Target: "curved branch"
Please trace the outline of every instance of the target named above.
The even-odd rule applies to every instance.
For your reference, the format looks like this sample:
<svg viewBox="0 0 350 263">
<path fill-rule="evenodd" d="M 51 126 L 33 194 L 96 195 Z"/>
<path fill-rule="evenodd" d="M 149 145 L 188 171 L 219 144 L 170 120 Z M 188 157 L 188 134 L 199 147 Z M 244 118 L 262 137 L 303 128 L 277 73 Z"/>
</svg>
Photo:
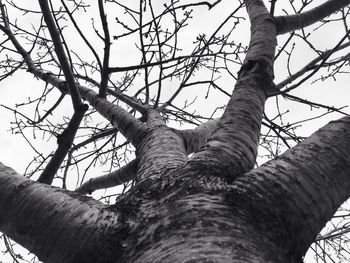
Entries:
<svg viewBox="0 0 350 263">
<path fill-rule="evenodd" d="M 350 4 L 350 0 L 328 0 L 328 1 L 308 11 L 304 12 L 300 14 L 281 16 L 274 17 L 275 19 L 277 30 L 277 34 L 283 34 L 300 29 L 315 23 Z"/>
<path fill-rule="evenodd" d="M 299 257 L 303 256 L 310 245 L 324 226 L 331 218 L 337 209 L 350 195 L 350 117 L 347 116 L 339 120 L 331 122 L 316 132 L 307 139 L 270 162 L 239 177 L 233 184 L 239 194 L 232 193 L 232 198 L 240 200 L 245 204 L 249 203 L 249 207 L 255 214 L 259 214 L 259 220 L 270 222 L 268 228 L 272 237 L 279 242 L 280 246 L 289 249 L 289 252 L 296 251 Z M 278 229 L 275 233 L 272 229 Z"/>
<path fill-rule="evenodd" d="M 102 189 L 104 188 L 108 188 L 120 185 L 136 178 L 137 170 L 137 159 L 134 159 L 134 160 L 118 170 L 112 172 L 105 175 L 90 179 L 90 180 L 84 183 L 79 187 L 74 191 L 81 193 L 82 194 L 90 194 L 96 190 Z"/>
</svg>

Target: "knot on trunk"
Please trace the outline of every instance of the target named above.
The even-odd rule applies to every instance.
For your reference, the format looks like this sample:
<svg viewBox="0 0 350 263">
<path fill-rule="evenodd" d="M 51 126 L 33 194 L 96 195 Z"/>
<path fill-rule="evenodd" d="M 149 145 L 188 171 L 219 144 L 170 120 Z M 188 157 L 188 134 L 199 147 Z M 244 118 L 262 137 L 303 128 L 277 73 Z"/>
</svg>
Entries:
<svg viewBox="0 0 350 263">
<path fill-rule="evenodd" d="M 268 97 L 276 93 L 278 90 L 274 82 L 273 81 L 274 77 L 273 68 L 268 62 L 263 59 L 259 59 L 255 60 L 249 60 L 244 63 L 238 73 L 238 78 L 243 78 L 247 76 L 251 76 L 254 75 L 254 77 L 258 79 L 260 84 L 259 87 L 263 89 L 267 97 Z"/>
</svg>

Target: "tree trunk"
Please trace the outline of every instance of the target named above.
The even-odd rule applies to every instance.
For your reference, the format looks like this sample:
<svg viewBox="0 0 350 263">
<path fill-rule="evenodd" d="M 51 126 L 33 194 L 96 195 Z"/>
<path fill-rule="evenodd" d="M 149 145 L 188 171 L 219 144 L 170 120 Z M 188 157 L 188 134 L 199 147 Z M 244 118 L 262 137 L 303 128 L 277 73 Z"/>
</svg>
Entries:
<svg viewBox="0 0 350 263">
<path fill-rule="evenodd" d="M 164 176 L 161 180 L 149 182 L 128 197 L 138 200 L 139 205 L 136 214 L 137 222 L 128 235 L 124 256 L 120 262 L 298 262 L 297 258 L 287 253 L 262 231 L 261 225 L 256 225 L 256 220 L 252 215 L 252 211 L 246 209 L 247 205 L 239 200 L 234 203 L 228 194 L 230 187 L 225 181 L 220 179 L 215 175 L 209 176 L 199 171 L 192 171 L 185 166 Z M 267 220 L 266 226 L 270 225 Z"/>
<path fill-rule="evenodd" d="M 145 178 L 129 191 L 118 199 L 115 205 L 108 207 L 86 197 L 37 183 L 18 175 L 12 170 L 2 165 L 0 171 L 0 230 L 28 248 L 46 262 L 185 262 L 301 262 L 302 257 L 311 243 L 338 206 L 349 197 L 350 145 L 350 118 L 346 117 L 338 121 L 330 123 L 303 142 L 277 159 L 238 177 L 232 184 L 220 175 L 227 172 L 225 167 L 215 172 L 206 170 L 206 166 L 194 168 L 190 161 L 166 172 L 163 167 L 155 166 L 142 171 Z M 163 160 L 172 161 L 171 156 Z"/>
<path fill-rule="evenodd" d="M 185 166 L 166 174 L 160 179 L 145 180 L 134 189 L 119 199 L 113 208 L 107 208 L 93 200 L 31 181 L 15 174 L 8 168 L 3 168 L 1 175 L 0 201 L 1 223 L 1 231 L 9 235 L 16 241 L 25 246 L 37 255 L 43 262 L 99 262 L 103 263 L 112 262 L 243 262 L 297 262 L 263 232 L 251 213 L 241 201 L 234 203 L 228 194 L 231 187 L 224 181 L 214 176 L 203 176 L 200 171 L 194 171 Z M 5 171 L 11 171 L 8 175 L 4 176 Z"/>
</svg>

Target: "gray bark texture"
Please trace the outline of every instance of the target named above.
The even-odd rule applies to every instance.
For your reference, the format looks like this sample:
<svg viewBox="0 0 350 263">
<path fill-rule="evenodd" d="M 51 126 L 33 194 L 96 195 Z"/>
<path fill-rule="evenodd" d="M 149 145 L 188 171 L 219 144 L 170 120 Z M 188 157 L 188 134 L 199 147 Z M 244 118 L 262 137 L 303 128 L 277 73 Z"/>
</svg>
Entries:
<svg viewBox="0 0 350 263">
<path fill-rule="evenodd" d="M 252 26 L 250 45 L 231 98 L 221 118 L 204 124 L 195 129 L 180 131 L 167 127 L 158 111 L 153 109 L 146 110 L 144 123 L 91 90 L 77 85 L 80 96 L 118 128 L 121 132 L 136 147 L 136 159 L 118 171 L 95 180 L 74 192 L 67 191 L 27 179 L 4 165 L 0 164 L 0 230 L 38 256 L 40 260 L 49 263 L 109 263 L 113 262 L 134 263 L 216 262 L 279 263 L 300 263 L 306 251 L 322 228 L 350 193 L 350 115 L 330 123 L 284 154 L 254 170 L 264 107 L 269 95 L 275 91 L 273 67 L 277 35 L 310 24 L 317 13 L 319 19 L 330 14 L 329 6 L 333 1 L 307 13 L 307 18 L 272 18 L 261 0 L 244 0 Z M 135 178 L 135 184 L 129 191 L 119 197 L 114 205 L 108 206 L 81 194 L 122 182 Z M 38 77 L 60 88 L 62 83 L 57 79 L 36 69 L 27 56 L 28 70 Z M 350 1 L 336 1 L 338 8 L 346 6 Z"/>
</svg>

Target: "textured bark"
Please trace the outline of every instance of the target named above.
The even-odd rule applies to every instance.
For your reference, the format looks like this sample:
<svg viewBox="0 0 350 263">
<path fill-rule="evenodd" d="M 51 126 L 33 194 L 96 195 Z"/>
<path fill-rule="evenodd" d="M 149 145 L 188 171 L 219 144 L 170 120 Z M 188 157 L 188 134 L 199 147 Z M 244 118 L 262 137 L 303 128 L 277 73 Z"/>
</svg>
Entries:
<svg viewBox="0 0 350 263">
<path fill-rule="evenodd" d="M 244 62 L 239 74 L 237 82 L 231 98 L 223 115 L 219 120 L 218 127 L 204 146 L 187 161 L 195 168 L 198 166 L 206 165 L 209 173 L 221 170 L 222 166 L 226 167 L 226 171 L 220 175 L 227 178 L 227 180 L 232 181 L 239 175 L 252 169 L 255 163 L 260 132 L 262 117 L 264 106 L 267 96 L 273 89 L 273 68 L 274 54 L 277 41 L 276 38 L 276 29 L 274 23 L 262 1 L 258 0 L 245 1 L 251 24 L 251 38 L 247 54 Z"/>
<path fill-rule="evenodd" d="M 118 223 L 122 218 L 117 211 L 112 209 L 93 199 L 79 195 L 43 184 L 37 183 L 19 175 L 13 170 L 0 163 L 0 231 L 8 235 L 34 253 L 45 263 L 94 262 L 115 262 L 120 255 L 122 248 L 122 243 L 124 230 L 118 227 Z"/>
<path fill-rule="evenodd" d="M 205 172 L 205 167 L 201 170 L 193 171 L 192 167 L 186 165 L 165 174 L 161 177 L 144 180 L 135 187 L 132 191 L 125 194 L 119 202 L 125 207 L 132 204 L 133 209 L 129 214 L 129 221 L 133 225 L 125 242 L 125 250 L 120 262 L 145 262 L 149 263 L 166 262 L 278 262 L 299 262 L 301 258 L 293 257 L 269 236 L 266 229 L 261 227 L 249 209 L 250 201 L 241 199 L 233 200 L 230 192 L 233 188 L 215 174 L 209 175 Z M 269 226 L 272 218 L 264 218 L 264 225 Z"/>
<path fill-rule="evenodd" d="M 144 132 L 145 128 L 142 123 L 127 111 L 117 105 L 110 102 L 106 99 L 101 97 L 94 91 L 83 86 L 78 85 L 79 90 L 81 95 L 84 100 L 88 101 L 90 105 L 96 109 L 100 114 L 111 122 L 133 145 L 137 145 L 140 138 L 142 138 L 142 133 Z"/>
<path fill-rule="evenodd" d="M 178 133 L 181 137 L 184 142 L 184 145 L 187 153 L 190 154 L 199 150 L 207 141 L 213 133 L 218 127 L 218 123 L 219 121 L 218 119 L 214 119 L 206 122 L 193 129 L 181 130 L 177 130 Z"/>
<path fill-rule="evenodd" d="M 342 203 L 350 197 L 350 117 L 348 116 L 330 123 L 315 133 L 309 138 L 276 159 L 238 178 L 233 185 L 238 188 L 232 192 L 232 200 L 249 200 L 249 205 L 254 214 L 259 215 L 261 222 L 269 222 L 268 235 L 272 236 L 281 246 L 300 257 L 305 254 L 310 244 Z M 266 217 L 273 220 L 265 221 Z"/>
<path fill-rule="evenodd" d="M 139 181 L 150 177 L 158 177 L 184 164 L 187 159 L 187 155 L 183 140 L 176 131 L 166 126 L 158 112 L 154 110 L 150 110 L 148 114 L 147 127 L 147 131 L 143 136 L 138 148 L 137 147 L 136 155 L 139 159 L 137 178 Z"/>
<path fill-rule="evenodd" d="M 301 262 L 301 258 L 316 235 L 341 203 L 349 196 L 350 146 L 350 118 L 346 117 L 324 127 L 309 138 L 277 159 L 270 162 L 237 178 L 232 185 L 220 177 L 226 168 L 208 173 L 205 164 L 195 170 L 189 163 L 159 174 L 155 166 L 147 171 L 151 174 L 116 201 L 116 205 L 108 208 L 91 199 L 85 199 L 78 195 L 32 182 L 17 175 L 7 167 L 1 166 L 0 173 L 0 229 L 25 246 L 47 262 L 230 262 Z M 167 130 L 161 129 L 164 133 L 168 134 Z M 171 155 L 167 161 L 171 163 Z"/>
</svg>

